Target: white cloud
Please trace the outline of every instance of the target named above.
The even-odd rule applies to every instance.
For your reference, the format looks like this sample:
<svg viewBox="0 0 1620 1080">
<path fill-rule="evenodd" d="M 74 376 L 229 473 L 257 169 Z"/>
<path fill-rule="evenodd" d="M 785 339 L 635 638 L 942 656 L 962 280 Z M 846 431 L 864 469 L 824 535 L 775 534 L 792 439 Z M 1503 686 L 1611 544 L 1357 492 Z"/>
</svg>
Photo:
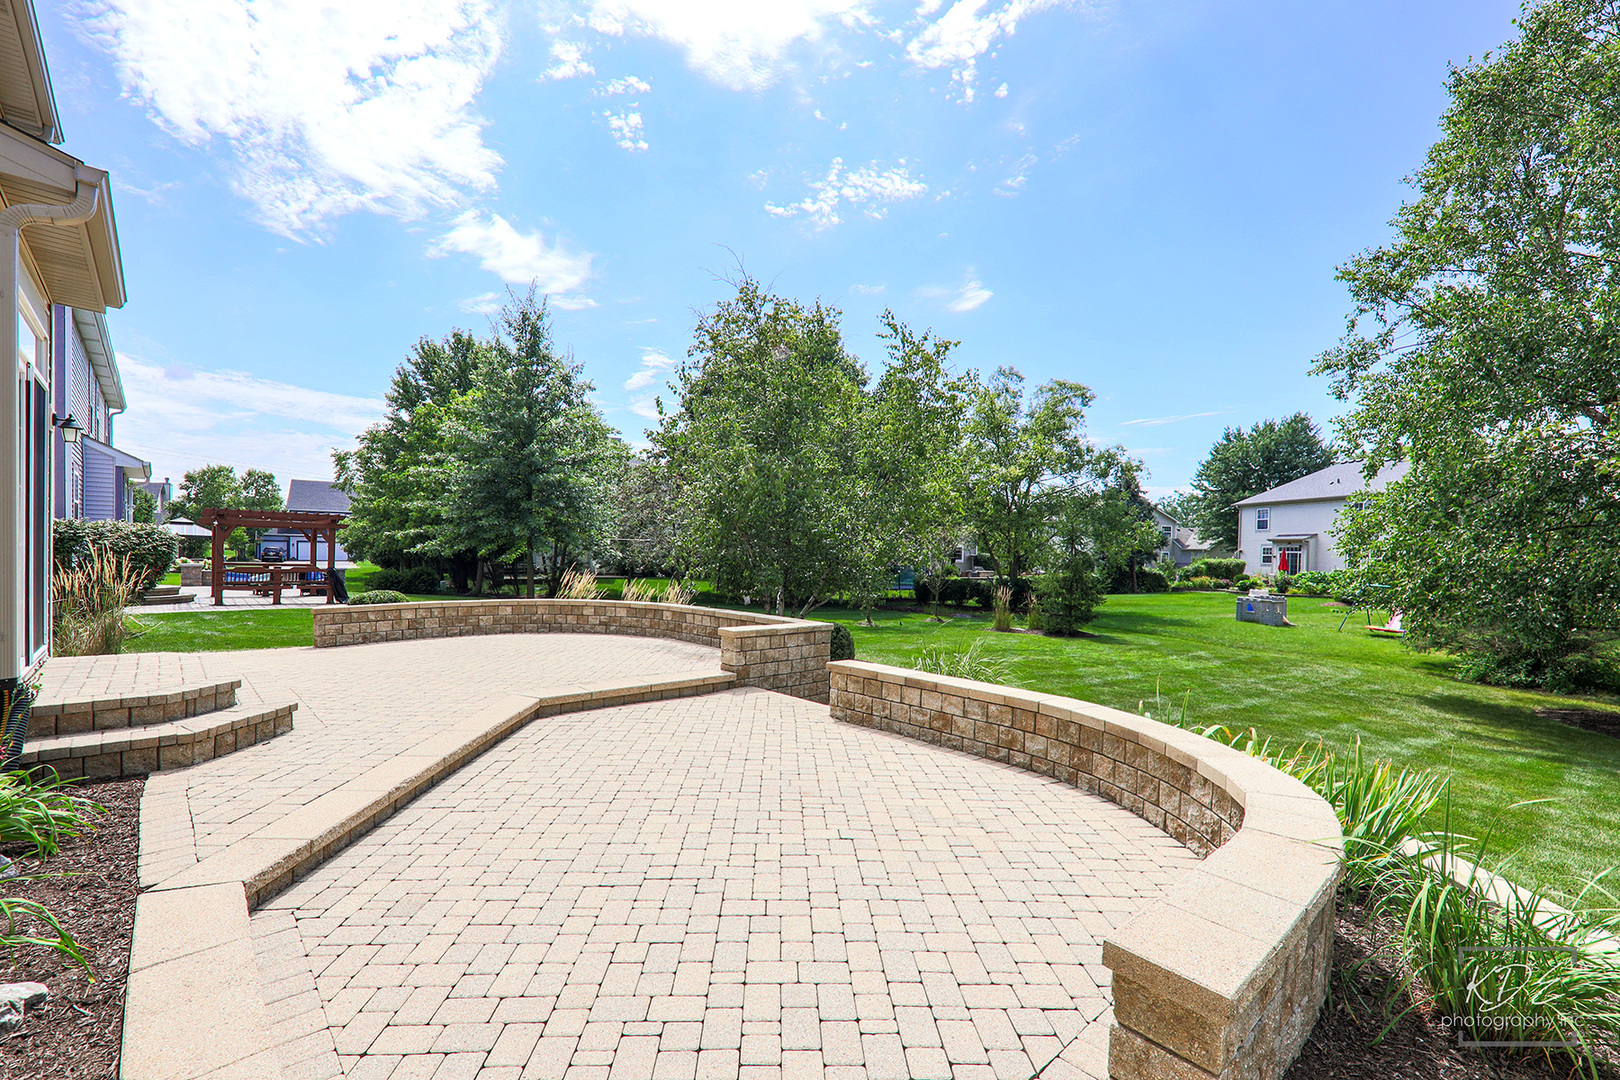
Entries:
<svg viewBox="0 0 1620 1080">
<path fill-rule="evenodd" d="M 1012 164 L 1009 175 L 999 182 L 993 190 L 995 194 L 1005 197 L 1013 197 L 1027 184 L 1030 173 L 1040 160 L 1033 154 L 1025 154 Z"/>
<path fill-rule="evenodd" d="M 934 286 L 925 286 L 916 290 L 917 295 L 922 297 L 944 299 L 946 309 L 955 313 L 964 313 L 973 311 L 992 298 L 994 294 L 976 277 L 974 269 L 970 267 L 967 271 L 962 284 L 956 287 Z"/>
<path fill-rule="evenodd" d="M 610 110 L 602 114 L 607 121 L 610 133 L 619 147 L 631 152 L 648 151 L 649 145 L 645 139 L 643 119 L 639 112 L 623 112 L 615 113 Z"/>
<path fill-rule="evenodd" d="M 1133 426 L 1154 427 L 1167 425 L 1190 419 L 1212 417 L 1226 414 L 1232 410 L 1219 410 L 1221 411 L 1203 412 L 1165 417 L 1136 419 L 1120 422 L 1119 426 Z"/>
<path fill-rule="evenodd" d="M 854 171 L 846 171 L 842 158 L 834 158 L 825 178 L 809 184 L 810 192 L 803 200 L 783 206 L 767 203 L 764 208 L 773 216 L 784 217 L 806 216 L 817 230 L 840 224 L 839 210 L 845 204 L 859 208 L 868 218 L 879 219 L 884 217 L 890 204 L 914 198 L 928 193 L 926 184 L 912 176 L 903 158 L 895 167 L 883 168 L 876 162 Z"/>
<path fill-rule="evenodd" d="M 335 448 L 348 448 L 359 431 L 382 418 L 385 407 L 381 399 L 363 398 L 304 387 L 230 370 L 202 370 L 180 365 L 165 366 L 122 352 L 118 360 L 130 410 L 118 419 L 118 445 L 153 462 L 155 479 L 169 476 L 177 482 L 184 471 L 210 462 L 270 469 L 284 485 L 292 478 L 326 479 L 331 477 L 330 452 Z"/>
<path fill-rule="evenodd" d="M 548 247 L 541 232 L 523 233 L 498 214 L 481 215 L 469 211 L 457 218 L 452 228 L 427 253 L 432 256 L 462 253 L 478 257 L 483 268 L 497 275 L 508 284 L 526 288 L 532 282 L 557 308 L 572 309 L 595 306 L 592 300 L 575 294 L 590 281 L 592 254 L 569 249 L 560 239 Z"/>
<path fill-rule="evenodd" d="M 583 44 L 564 40 L 556 40 L 551 43 L 550 52 L 552 63 L 543 73 L 544 78 L 554 80 L 564 80 L 595 73 L 595 69 L 585 58 L 587 50 Z"/>
<path fill-rule="evenodd" d="M 999 99 L 1006 98 L 1009 94 L 1009 87 L 1007 83 L 1003 82 L 994 92 L 994 96 Z"/>
<path fill-rule="evenodd" d="M 676 362 L 660 350 L 653 348 L 644 348 L 640 367 L 624 384 L 624 390 L 629 391 L 637 391 L 666 380 L 668 375 L 676 366 Z"/>
<path fill-rule="evenodd" d="M 227 143 L 235 159 L 233 185 L 269 228 L 290 237 L 306 235 L 334 216 L 361 210 L 412 218 L 433 207 L 460 207 L 468 192 L 492 188 L 502 159 L 482 141 L 483 123 L 472 107 L 502 48 L 494 0 L 349 0 L 339 5 L 300 0 L 88 0 L 84 31 L 114 59 L 124 90 L 145 106 L 154 121 L 191 147 Z"/>
<path fill-rule="evenodd" d="M 471 314 L 492 315 L 499 311 L 506 301 L 506 295 L 491 291 L 467 298 L 460 302 L 460 307 L 463 312 Z"/>
<path fill-rule="evenodd" d="M 964 101 L 970 102 L 975 98 L 978 59 L 997 45 L 1002 39 L 1015 33 L 1020 20 L 1047 10 L 1060 7 L 1095 8 L 1091 0 L 1004 0 L 1000 3 L 990 3 L 985 0 L 956 0 L 942 16 L 927 24 L 906 45 L 906 55 L 915 64 L 926 69 L 949 69 L 953 80 L 960 85 Z M 917 11 L 926 18 L 939 8 L 939 3 L 928 3 Z"/>
<path fill-rule="evenodd" d="M 659 39 L 684 50 L 690 66 L 711 80 L 737 90 L 760 90 L 777 80 L 789 64 L 788 51 L 800 41 L 816 41 L 834 26 L 859 27 L 872 23 L 862 0 L 709 0 L 592 0 L 584 21 L 597 32 L 613 36 L 632 35 Z"/>
<path fill-rule="evenodd" d="M 598 96 L 613 96 L 631 94 L 643 94 L 652 92 L 651 84 L 640 78 L 632 75 L 615 79 L 601 85 L 593 92 Z"/>
<path fill-rule="evenodd" d="M 853 284 L 850 288 L 850 292 L 859 295 L 880 295 L 886 292 L 887 286 L 883 284 L 875 285 Z"/>
</svg>

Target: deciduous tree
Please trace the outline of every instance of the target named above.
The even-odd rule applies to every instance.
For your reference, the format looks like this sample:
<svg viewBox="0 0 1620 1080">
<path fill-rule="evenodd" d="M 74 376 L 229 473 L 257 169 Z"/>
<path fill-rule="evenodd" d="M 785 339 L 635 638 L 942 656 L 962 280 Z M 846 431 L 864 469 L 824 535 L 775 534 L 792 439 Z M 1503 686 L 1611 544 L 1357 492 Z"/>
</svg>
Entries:
<svg viewBox="0 0 1620 1080">
<path fill-rule="evenodd" d="M 1192 485 L 1195 494 L 1184 506 L 1192 511 L 1192 524 L 1202 537 L 1234 551 L 1238 544 L 1238 516 L 1235 503 L 1331 465 L 1336 459 L 1334 449 L 1324 442 L 1315 422 L 1301 411 L 1279 421 L 1265 420 L 1248 429 L 1228 427 L 1196 471 Z"/>
</svg>

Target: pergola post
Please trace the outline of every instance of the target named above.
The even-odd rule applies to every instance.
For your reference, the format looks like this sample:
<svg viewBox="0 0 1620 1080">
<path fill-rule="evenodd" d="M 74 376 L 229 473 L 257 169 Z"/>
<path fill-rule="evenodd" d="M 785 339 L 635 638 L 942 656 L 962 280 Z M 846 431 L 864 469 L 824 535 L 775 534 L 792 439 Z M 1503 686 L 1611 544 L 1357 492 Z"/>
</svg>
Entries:
<svg viewBox="0 0 1620 1080">
<path fill-rule="evenodd" d="M 224 511 L 213 511 L 213 519 L 210 523 L 212 556 L 211 565 L 211 577 L 212 599 L 214 607 L 222 605 L 224 588 L 224 541 L 228 526 L 223 533 L 221 518 Z"/>
</svg>

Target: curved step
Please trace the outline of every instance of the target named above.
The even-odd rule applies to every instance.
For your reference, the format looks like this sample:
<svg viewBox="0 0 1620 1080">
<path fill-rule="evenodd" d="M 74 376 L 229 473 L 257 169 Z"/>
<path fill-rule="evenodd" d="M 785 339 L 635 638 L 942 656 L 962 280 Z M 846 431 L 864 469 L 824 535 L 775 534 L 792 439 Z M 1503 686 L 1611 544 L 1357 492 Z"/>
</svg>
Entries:
<svg viewBox="0 0 1620 1080">
<path fill-rule="evenodd" d="M 28 733 L 29 740 L 167 723 L 233 707 L 241 678 L 188 685 L 159 693 L 108 698 L 53 702 L 36 705 L 32 711 Z"/>
<path fill-rule="evenodd" d="M 194 765 L 291 731 L 296 703 L 280 705 L 242 705 L 163 723 L 29 739 L 17 762 L 20 769 L 41 765 L 51 767 L 63 778 L 129 776 Z"/>
</svg>

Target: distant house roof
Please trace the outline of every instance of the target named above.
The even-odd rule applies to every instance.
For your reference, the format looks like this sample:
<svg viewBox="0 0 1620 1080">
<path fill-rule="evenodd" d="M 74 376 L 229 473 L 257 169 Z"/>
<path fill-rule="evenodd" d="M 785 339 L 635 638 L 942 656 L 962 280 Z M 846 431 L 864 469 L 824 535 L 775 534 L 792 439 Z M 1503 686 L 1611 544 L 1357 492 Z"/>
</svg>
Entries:
<svg viewBox="0 0 1620 1080">
<path fill-rule="evenodd" d="M 1404 461 L 1383 467 L 1371 481 L 1364 480 L 1362 462 L 1356 461 L 1333 465 L 1238 502 L 1236 507 L 1274 503 L 1345 499 L 1359 491 L 1381 491 L 1390 483 L 1405 475 L 1410 465 Z"/>
<path fill-rule="evenodd" d="M 1206 540 L 1198 535 L 1194 529 L 1183 526 L 1178 526 L 1175 535 L 1176 541 L 1184 550 L 1193 551 L 1208 551 L 1214 546 L 1213 542 Z"/>
<path fill-rule="evenodd" d="M 350 510 L 351 502 L 350 496 L 335 486 L 331 482 L 295 479 L 290 481 L 285 510 L 299 512 L 346 513 Z"/>
</svg>

